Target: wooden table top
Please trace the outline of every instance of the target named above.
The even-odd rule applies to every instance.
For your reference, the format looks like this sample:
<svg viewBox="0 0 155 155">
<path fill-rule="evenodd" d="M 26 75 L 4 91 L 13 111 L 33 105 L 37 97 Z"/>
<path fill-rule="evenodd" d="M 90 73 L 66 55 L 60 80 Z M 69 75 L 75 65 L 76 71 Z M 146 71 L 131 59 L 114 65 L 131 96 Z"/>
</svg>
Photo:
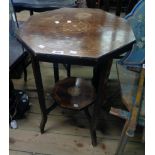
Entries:
<svg viewBox="0 0 155 155">
<path fill-rule="evenodd" d="M 40 14 L 34 15 L 24 24 L 17 34 L 19 39 L 33 52 L 37 55 L 37 54 L 50 55 L 69 56 L 81 58 L 91 58 L 95 59 L 100 57 L 111 52 L 117 51 L 123 47 L 128 45 L 135 41 L 135 38 L 131 28 L 127 23 L 125 19 L 117 17 L 116 16 L 99 9 L 77 8 L 63 8 L 52 11 L 45 12 Z"/>
</svg>

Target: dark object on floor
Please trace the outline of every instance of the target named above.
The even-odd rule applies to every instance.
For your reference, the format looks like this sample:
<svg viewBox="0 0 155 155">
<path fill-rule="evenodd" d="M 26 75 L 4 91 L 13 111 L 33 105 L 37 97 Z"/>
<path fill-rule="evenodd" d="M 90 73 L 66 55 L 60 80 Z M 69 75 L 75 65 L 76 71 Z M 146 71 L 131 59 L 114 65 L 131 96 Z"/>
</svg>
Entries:
<svg viewBox="0 0 155 155">
<path fill-rule="evenodd" d="M 24 118 L 24 114 L 30 109 L 29 102 L 29 98 L 28 96 L 24 91 L 20 90 L 16 90 L 14 89 L 12 84 L 10 82 L 10 90 L 9 94 L 10 92 L 9 99 L 9 121 L 15 120 L 16 119 L 20 119 Z"/>
</svg>

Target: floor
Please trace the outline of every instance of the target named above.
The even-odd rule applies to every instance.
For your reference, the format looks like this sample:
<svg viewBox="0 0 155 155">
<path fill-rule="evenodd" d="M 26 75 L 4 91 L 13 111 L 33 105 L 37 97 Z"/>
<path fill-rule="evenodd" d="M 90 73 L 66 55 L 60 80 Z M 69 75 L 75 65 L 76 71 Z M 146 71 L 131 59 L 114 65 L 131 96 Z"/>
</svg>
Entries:
<svg viewBox="0 0 155 155">
<path fill-rule="evenodd" d="M 31 64 L 28 68 L 28 79 L 26 83 L 24 82 L 23 77 L 20 79 L 13 80 L 16 89 L 22 89 L 26 91 L 29 96 L 31 106 L 30 110 L 26 113 L 25 118 L 17 121 L 18 127 L 17 129 L 10 129 L 10 155 L 73 155 L 114 155 L 120 136 L 123 127 L 124 121 L 121 119 L 111 115 L 103 109 L 100 117 L 98 121 L 97 131 L 98 143 L 97 147 L 92 147 L 90 135 L 89 130 L 89 125 L 87 120 L 82 112 L 75 113 L 71 111 L 65 110 L 59 107 L 57 108 L 49 114 L 44 134 L 40 134 L 39 128 L 41 117 L 35 85 L 34 80 Z M 50 94 L 53 86 L 54 86 L 53 72 L 53 68 L 52 64 L 48 63 L 41 63 L 41 71 L 43 76 L 43 80 L 46 98 L 47 105 L 50 105 L 53 101 Z M 129 140 L 124 155 L 145 155 L 145 144 L 141 142 L 142 127 L 138 127 L 135 138 Z M 71 72 L 72 76 L 78 76 L 88 78 L 92 76 L 92 67 L 86 67 L 72 66 Z M 112 68 L 110 79 L 117 79 L 115 64 L 114 61 Z M 60 65 L 60 79 L 66 78 L 66 71 L 62 65 Z M 27 18 L 27 13 L 21 13 L 23 14 L 18 14 L 18 18 L 22 20 Z M 123 77 L 130 77 L 123 72 Z M 115 104 L 119 104 L 118 99 L 116 102 Z M 127 81 L 127 78 L 123 79 Z M 111 101 L 115 103 L 115 100 Z"/>
</svg>

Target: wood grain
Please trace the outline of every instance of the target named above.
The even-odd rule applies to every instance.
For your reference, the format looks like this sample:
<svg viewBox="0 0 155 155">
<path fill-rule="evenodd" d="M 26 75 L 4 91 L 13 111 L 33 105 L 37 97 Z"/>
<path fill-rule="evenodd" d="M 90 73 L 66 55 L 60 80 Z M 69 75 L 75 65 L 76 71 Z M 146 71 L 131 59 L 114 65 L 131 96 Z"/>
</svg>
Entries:
<svg viewBox="0 0 155 155">
<path fill-rule="evenodd" d="M 134 35 L 130 27 L 127 23 L 125 19 L 117 17 L 116 16 L 98 9 L 78 8 L 63 8 L 57 10 L 46 12 L 30 17 L 28 21 L 24 23 L 23 27 L 19 30 L 18 37 L 25 44 L 36 54 L 49 54 L 54 56 L 59 55 L 59 57 L 64 56 L 69 56 L 79 58 L 81 57 L 86 58 L 96 59 L 102 56 L 112 52 L 116 51 L 125 46 L 133 42 L 135 39 Z"/>
<path fill-rule="evenodd" d="M 29 152 L 47 154 L 58 155 L 56 154 L 62 155 L 66 155 L 73 154 L 77 155 L 81 154 L 88 155 L 113 155 L 117 145 L 117 141 L 111 140 L 101 140 L 101 142 L 97 147 L 93 148 L 90 141 L 90 138 L 78 136 L 72 136 L 57 134 L 49 133 L 51 134 L 46 133 L 41 135 L 34 131 L 18 130 L 12 130 L 10 134 L 10 137 L 15 141 L 14 143 L 10 145 L 10 149 L 16 150 L 15 149 L 26 151 Z M 129 145 L 126 151 L 127 152 L 131 154 L 129 155 L 134 155 L 135 152 L 131 152 L 130 150 L 139 150 L 138 153 L 142 155 L 144 155 L 141 145 L 135 143 L 134 145 Z"/>
<path fill-rule="evenodd" d="M 95 99 L 95 90 L 91 83 L 91 80 L 81 79 L 83 78 L 78 78 L 70 77 L 72 78 L 67 78 L 56 83 L 56 84 L 53 89 L 52 94 L 53 99 L 59 104 L 60 104 L 61 107 L 74 110 L 80 110 L 84 108 L 89 106 Z"/>
</svg>

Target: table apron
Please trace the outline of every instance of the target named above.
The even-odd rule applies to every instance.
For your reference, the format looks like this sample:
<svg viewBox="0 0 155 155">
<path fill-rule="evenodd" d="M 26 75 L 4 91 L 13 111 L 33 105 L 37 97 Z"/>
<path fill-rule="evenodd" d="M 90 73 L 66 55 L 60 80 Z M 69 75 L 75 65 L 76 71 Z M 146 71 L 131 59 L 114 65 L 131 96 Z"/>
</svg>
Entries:
<svg viewBox="0 0 155 155">
<path fill-rule="evenodd" d="M 41 54 L 37 54 L 36 56 L 39 61 L 48 62 L 55 63 L 59 63 L 68 64 L 75 65 L 90 66 L 95 66 L 97 63 L 98 62 L 97 59 L 93 58 L 84 58 L 76 57 L 66 56 L 50 55 Z"/>
</svg>

